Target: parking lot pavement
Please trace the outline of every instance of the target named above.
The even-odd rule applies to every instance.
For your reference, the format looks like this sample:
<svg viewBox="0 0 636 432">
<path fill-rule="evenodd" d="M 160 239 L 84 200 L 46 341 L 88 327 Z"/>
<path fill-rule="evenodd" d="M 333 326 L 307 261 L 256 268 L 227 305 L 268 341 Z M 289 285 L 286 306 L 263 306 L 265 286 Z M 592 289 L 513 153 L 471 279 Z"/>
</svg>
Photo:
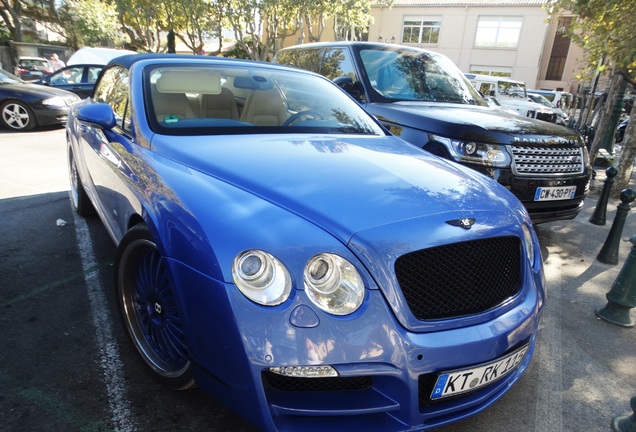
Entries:
<svg viewBox="0 0 636 432">
<path fill-rule="evenodd" d="M 248 425 L 201 392 L 173 392 L 162 388 L 145 374 L 119 323 L 112 296 L 112 263 L 115 247 L 97 218 L 75 221 L 68 199 L 64 135 L 62 128 L 30 134 L 0 134 L 0 297 L 0 432 L 67 431 L 249 431 Z M 548 294 L 534 358 L 524 377 L 506 395 L 481 414 L 438 430 L 442 432 L 459 431 L 484 432 L 514 431 L 533 432 L 608 431 L 612 417 L 630 412 L 629 399 L 636 394 L 636 328 L 622 328 L 597 319 L 593 311 L 607 303 L 605 296 L 620 273 L 631 246 L 627 239 L 636 234 L 636 208 L 628 214 L 619 246 L 619 264 L 610 266 L 596 260 L 614 219 L 619 201 L 610 198 L 605 227 L 588 223 L 597 203 L 598 189 L 591 194 L 582 213 L 574 220 L 543 224 L 536 227 L 541 242 L 546 274 Z M 112 334 L 99 334 L 110 323 Z M 95 289 L 104 297 L 95 304 Z M 122 366 L 112 361 L 114 351 Z M 94 319 L 103 312 L 105 321 Z M 85 248 L 88 241 L 92 255 Z"/>
</svg>

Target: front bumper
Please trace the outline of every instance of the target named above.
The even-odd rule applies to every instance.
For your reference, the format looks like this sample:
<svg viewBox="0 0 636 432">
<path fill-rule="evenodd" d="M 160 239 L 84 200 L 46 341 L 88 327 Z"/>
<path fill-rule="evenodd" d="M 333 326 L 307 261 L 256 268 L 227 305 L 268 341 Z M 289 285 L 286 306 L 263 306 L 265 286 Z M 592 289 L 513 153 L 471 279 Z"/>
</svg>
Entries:
<svg viewBox="0 0 636 432">
<path fill-rule="evenodd" d="M 589 191 L 589 184 L 591 176 L 591 169 L 586 169 L 584 174 L 575 176 L 550 178 L 526 177 L 516 175 L 509 169 L 495 169 L 472 165 L 472 168 L 494 179 L 506 188 L 518 198 L 527 210 L 534 224 L 550 222 L 560 220 L 566 220 L 575 218 L 583 207 L 585 198 Z M 566 186 L 576 186 L 576 193 L 573 199 L 547 201 L 534 201 L 535 194 L 538 187 L 563 187 Z"/>
<path fill-rule="evenodd" d="M 174 261 L 170 266 L 177 286 L 184 287 L 179 293 L 187 328 L 186 332 L 198 385 L 262 430 L 273 431 L 363 430 L 384 432 L 425 430 L 462 419 L 486 408 L 499 398 L 521 375 L 531 360 L 543 299 L 543 281 L 540 272 L 526 279 L 517 305 L 489 321 L 464 327 L 418 333 L 408 331 L 399 324 L 379 290 L 368 290 L 364 306 L 349 317 L 333 317 L 313 308 L 302 290 L 297 290 L 285 304 L 275 307 L 261 307 L 249 301 L 232 285 L 212 280 Z M 525 344 L 531 346 L 517 370 L 498 381 L 474 392 L 436 402 L 429 400 L 437 372 L 464 368 L 496 359 Z M 291 378 L 269 373 L 270 366 L 331 365 L 340 373 L 338 378 Z"/>
<path fill-rule="evenodd" d="M 34 113 L 36 118 L 37 124 L 40 126 L 44 126 L 58 124 L 66 124 L 68 117 L 69 111 L 69 107 L 65 107 L 63 108 L 46 108 L 34 109 Z"/>
</svg>

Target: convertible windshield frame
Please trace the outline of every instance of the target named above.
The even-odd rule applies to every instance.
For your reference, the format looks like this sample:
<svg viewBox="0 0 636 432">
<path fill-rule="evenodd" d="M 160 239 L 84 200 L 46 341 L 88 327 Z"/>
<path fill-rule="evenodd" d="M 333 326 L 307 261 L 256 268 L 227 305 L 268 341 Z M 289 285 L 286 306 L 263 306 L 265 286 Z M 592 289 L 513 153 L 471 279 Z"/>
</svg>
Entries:
<svg viewBox="0 0 636 432">
<path fill-rule="evenodd" d="M 385 136 L 386 132 L 379 123 L 338 87 L 324 78 L 307 72 L 279 67 L 267 67 L 219 64 L 171 63 L 167 64 L 156 64 L 146 67 L 143 74 L 144 101 L 147 121 L 153 131 L 166 135 L 230 135 L 253 134 L 296 134 L 300 133 L 323 134 L 374 135 Z"/>
</svg>

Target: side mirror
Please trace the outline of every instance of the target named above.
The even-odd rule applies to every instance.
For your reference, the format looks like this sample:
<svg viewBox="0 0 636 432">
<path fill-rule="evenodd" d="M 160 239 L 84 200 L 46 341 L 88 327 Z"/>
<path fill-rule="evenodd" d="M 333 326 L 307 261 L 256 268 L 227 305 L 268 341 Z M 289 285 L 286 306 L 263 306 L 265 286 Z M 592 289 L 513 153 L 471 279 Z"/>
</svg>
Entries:
<svg viewBox="0 0 636 432">
<path fill-rule="evenodd" d="M 350 76 L 339 76 L 332 81 L 340 87 L 357 101 L 363 101 L 364 99 L 363 94 L 364 96 L 363 88 L 360 82 L 355 80 Z"/>
<path fill-rule="evenodd" d="M 85 123 L 102 130 L 109 130 L 116 126 L 116 121 L 114 113 L 110 105 L 103 103 L 98 103 L 94 104 L 88 104 L 79 108 L 77 112 L 77 118 L 80 122 Z"/>
</svg>

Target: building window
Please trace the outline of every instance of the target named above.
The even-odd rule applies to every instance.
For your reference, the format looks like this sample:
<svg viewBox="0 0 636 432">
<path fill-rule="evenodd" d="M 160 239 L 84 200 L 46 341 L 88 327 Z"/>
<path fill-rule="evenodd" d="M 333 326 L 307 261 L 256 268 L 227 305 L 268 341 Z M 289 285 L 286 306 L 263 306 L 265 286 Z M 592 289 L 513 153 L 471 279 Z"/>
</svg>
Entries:
<svg viewBox="0 0 636 432">
<path fill-rule="evenodd" d="M 522 17 L 492 16 L 480 16 L 479 18 L 475 40 L 475 47 L 517 48 L 523 19 Z"/>
<path fill-rule="evenodd" d="M 403 30 L 402 41 L 403 43 L 424 44 L 437 44 L 439 39 L 439 35 L 441 24 L 441 18 L 437 17 L 409 16 L 405 16 L 403 22 Z"/>
<path fill-rule="evenodd" d="M 557 31 L 554 40 L 546 72 L 545 79 L 559 81 L 563 79 L 563 74 L 565 67 L 570 46 L 570 39 L 567 34 L 567 31 L 571 24 L 572 18 L 570 17 L 561 17 L 558 22 Z"/>
<path fill-rule="evenodd" d="M 507 77 L 512 77 L 512 68 L 508 67 L 485 66 L 483 65 L 471 65 L 468 73 L 474 74 L 494 76 Z"/>
</svg>

